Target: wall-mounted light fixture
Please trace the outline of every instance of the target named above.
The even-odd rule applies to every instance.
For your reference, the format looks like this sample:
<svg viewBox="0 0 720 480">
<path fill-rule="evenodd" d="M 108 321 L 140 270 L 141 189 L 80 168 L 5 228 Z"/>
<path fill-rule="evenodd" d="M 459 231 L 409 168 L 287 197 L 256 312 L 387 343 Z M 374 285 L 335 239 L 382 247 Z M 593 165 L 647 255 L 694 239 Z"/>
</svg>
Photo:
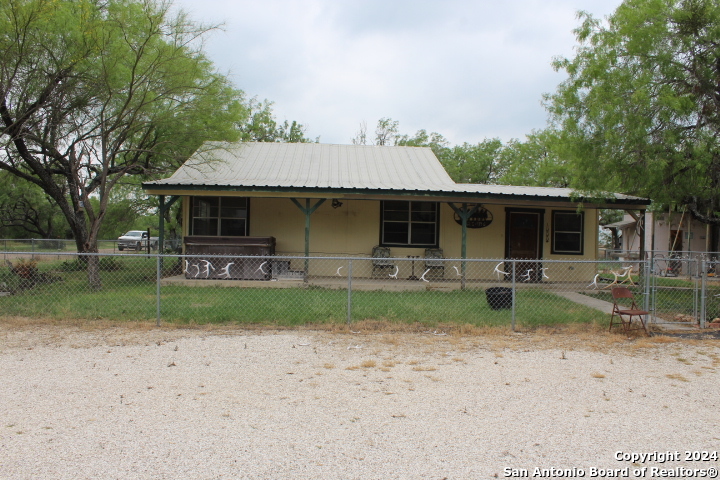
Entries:
<svg viewBox="0 0 720 480">
<path fill-rule="evenodd" d="M 341 202 L 337 199 L 333 199 L 331 205 L 335 210 L 343 205 L 343 202 Z"/>
</svg>

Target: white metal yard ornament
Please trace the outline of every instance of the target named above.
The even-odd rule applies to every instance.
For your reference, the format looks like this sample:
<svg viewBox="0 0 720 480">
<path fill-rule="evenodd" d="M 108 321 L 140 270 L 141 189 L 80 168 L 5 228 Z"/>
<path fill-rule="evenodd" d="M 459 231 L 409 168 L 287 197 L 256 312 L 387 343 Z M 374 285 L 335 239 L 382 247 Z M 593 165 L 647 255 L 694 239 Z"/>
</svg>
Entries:
<svg viewBox="0 0 720 480">
<path fill-rule="evenodd" d="M 500 265 L 504 262 L 500 262 L 495 266 L 494 273 L 496 273 L 499 280 L 501 274 L 505 276 L 509 275 L 509 273 L 499 269 Z"/>
<path fill-rule="evenodd" d="M 395 279 L 397 279 L 397 277 L 399 270 L 399 268 L 396 264 L 395 268 L 395 272 L 393 274 L 389 274 L 389 277 Z"/>
</svg>

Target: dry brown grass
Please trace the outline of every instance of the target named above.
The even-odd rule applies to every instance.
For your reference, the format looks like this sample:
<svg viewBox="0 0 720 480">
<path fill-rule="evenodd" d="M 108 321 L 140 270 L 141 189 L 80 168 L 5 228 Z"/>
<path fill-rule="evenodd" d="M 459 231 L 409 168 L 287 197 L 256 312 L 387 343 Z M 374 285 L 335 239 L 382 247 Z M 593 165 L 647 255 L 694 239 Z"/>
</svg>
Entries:
<svg viewBox="0 0 720 480">
<path fill-rule="evenodd" d="M 684 382 L 689 382 L 689 380 L 687 378 L 680 374 L 666 374 L 666 377 L 673 380 L 676 380 Z"/>
<path fill-rule="evenodd" d="M 601 379 L 605 378 L 607 377 L 603 374 L 599 372 L 593 372 L 591 375 L 591 377 Z"/>
<path fill-rule="evenodd" d="M 713 366 L 720 366 L 720 356 L 712 352 L 716 344 L 715 340 L 691 340 L 660 335 L 646 337 L 640 332 L 630 336 L 620 333 L 609 333 L 604 325 L 573 325 L 539 328 L 514 332 L 508 327 L 478 327 L 466 324 L 440 324 L 430 329 L 425 325 L 366 320 L 352 324 L 317 324 L 298 327 L 282 327 L 263 325 L 187 325 L 165 324 L 158 328 L 153 321 L 122 322 L 103 320 L 53 320 L 0 316 L 0 337 L 12 331 L 31 330 L 35 333 L 40 332 L 49 340 L 66 336 L 68 327 L 79 332 L 95 332 L 100 340 L 120 338 L 128 343 L 145 343 L 159 337 L 176 338 L 201 332 L 207 334 L 243 335 L 249 332 L 257 334 L 272 334 L 276 332 L 289 331 L 311 335 L 325 334 L 341 336 L 347 335 L 366 344 L 371 343 L 378 355 L 389 351 L 388 347 L 392 347 L 392 356 L 397 355 L 396 348 L 414 348 L 420 345 L 425 353 L 439 352 L 443 349 L 459 352 L 469 352 L 479 349 L 500 353 L 504 350 L 534 350 L 556 349 L 564 351 L 583 350 L 606 352 L 621 350 L 628 353 L 650 351 L 674 344 L 679 345 L 708 346 L 708 356 L 713 362 Z M 432 331 L 444 332 L 448 335 L 433 335 Z"/>
<path fill-rule="evenodd" d="M 417 365 L 412 368 L 413 371 L 436 371 L 437 369 L 436 367 L 432 366 L 425 366 Z"/>
</svg>

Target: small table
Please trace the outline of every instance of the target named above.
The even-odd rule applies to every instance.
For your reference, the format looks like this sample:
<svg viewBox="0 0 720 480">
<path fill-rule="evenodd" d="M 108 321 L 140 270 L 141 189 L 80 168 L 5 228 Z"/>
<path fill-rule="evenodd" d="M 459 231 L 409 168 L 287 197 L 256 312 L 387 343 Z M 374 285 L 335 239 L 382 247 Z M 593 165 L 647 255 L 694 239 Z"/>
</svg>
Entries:
<svg viewBox="0 0 720 480">
<path fill-rule="evenodd" d="M 412 259 L 412 265 L 411 276 L 408 277 L 408 280 L 419 280 L 419 279 L 415 274 L 415 263 L 416 259 L 418 259 L 421 257 L 418 255 L 408 255 L 407 258 Z"/>
</svg>

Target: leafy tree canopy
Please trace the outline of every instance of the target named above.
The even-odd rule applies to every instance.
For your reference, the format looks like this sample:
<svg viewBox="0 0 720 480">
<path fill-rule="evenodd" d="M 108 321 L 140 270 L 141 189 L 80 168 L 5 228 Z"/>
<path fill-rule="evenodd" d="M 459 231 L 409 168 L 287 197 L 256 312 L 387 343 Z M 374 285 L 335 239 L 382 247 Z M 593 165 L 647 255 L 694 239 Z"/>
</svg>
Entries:
<svg viewBox="0 0 720 480">
<path fill-rule="evenodd" d="M 422 129 L 411 135 L 400 133 L 399 122 L 388 118 L 382 118 L 378 121 L 374 145 L 387 145 L 429 147 L 441 162 L 450 176 L 458 183 L 474 183 L 543 186 L 569 187 L 569 178 L 568 167 L 557 156 L 553 148 L 557 137 L 550 131 L 535 132 L 526 136 L 524 141 L 514 139 L 504 144 L 499 138 L 485 139 L 475 144 L 466 143 L 454 146 L 441 134 Z M 359 131 L 352 140 L 353 144 L 367 144 L 367 126 L 362 122 Z"/>
<path fill-rule="evenodd" d="M 210 140 L 235 140 L 240 136 L 236 126 L 247 114 L 242 92 L 232 87 L 226 77 L 216 72 L 199 47 L 199 41 L 211 28 L 193 23 L 184 14 L 171 15 L 169 3 L 157 0 L 5 0 L 0 6 L 0 169 L 38 186 L 62 211 L 80 252 L 96 251 L 97 239 L 113 188 L 127 175 L 152 176 L 173 170 L 204 142 Z"/>
<path fill-rule="evenodd" d="M 276 142 L 299 143 L 318 142 L 319 138 L 312 140 L 306 137 L 306 130 L 304 126 L 296 121 L 291 122 L 287 120 L 280 124 L 276 120 L 272 110 L 272 102 L 265 100 L 261 102 L 254 97 L 247 103 L 250 110 L 249 118 L 245 119 L 243 123 L 239 125 L 240 135 L 242 141 L 251 142 Z"/>
<path fill-rule="evenodd" d="M 0 171 L 0 238 L 65 238 L 68 232 L 66 223 L 59 209 L 51 199 L 36 185 L 17 178 L 6 172 Z"/>
<path fill-rule="evenodd" d="M 661 204 L 688 207 L 701 221 L 720 224 L 717 213 L 720 199 L 720 4 L 715 0 L 626 0 L 605 22 L 584 13 L 580 13 L 581 25 L 575 31 L 578 43 L 575 58 L 559 58 L 554 63 L 555 69 L 567 71 L 568 77 L 553 94 L 546 97 L 546 104 L 559 138 L 557 154 L 566 160 L 571 171 L 573 186 L 590 191 L 621 191 L 648 197 Z"/>
</svg>

